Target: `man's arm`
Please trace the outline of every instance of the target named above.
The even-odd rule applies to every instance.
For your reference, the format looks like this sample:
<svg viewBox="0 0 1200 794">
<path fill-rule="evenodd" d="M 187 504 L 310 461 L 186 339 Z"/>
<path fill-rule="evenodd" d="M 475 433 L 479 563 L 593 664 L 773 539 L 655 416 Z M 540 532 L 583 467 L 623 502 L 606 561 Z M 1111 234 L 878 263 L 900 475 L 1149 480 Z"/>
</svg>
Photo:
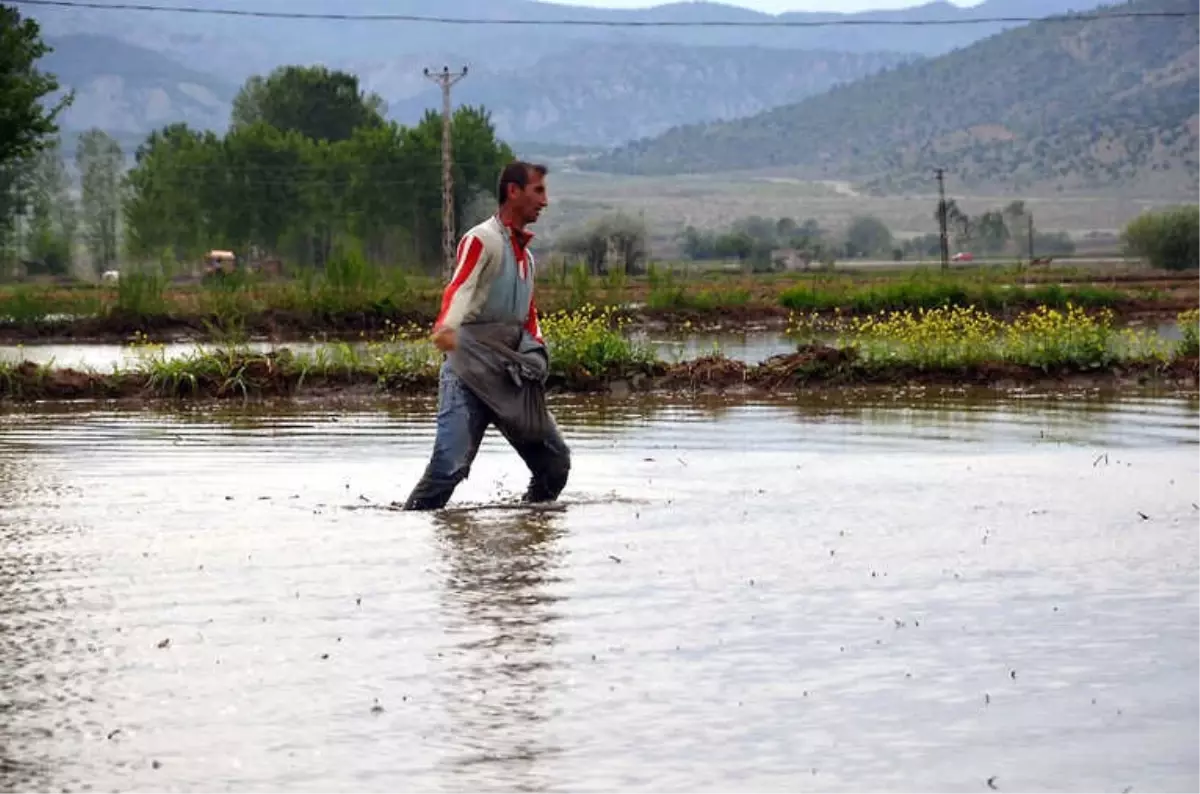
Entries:
<svg viewBox="0 0 1200 794">
<path fill-rule="evenodd" d="M 455 342 L 455 333 L 465 318 L 480 290 L 484 275 L 490 263 L 490 253 L 481 237 L 469 233 L 460 240 L 457 251 L 457 264 L 451 280 L 443 292 L 442 304 L 433 329 L 433 339 L 442 351 L 453 349 Z"/>
</svg>

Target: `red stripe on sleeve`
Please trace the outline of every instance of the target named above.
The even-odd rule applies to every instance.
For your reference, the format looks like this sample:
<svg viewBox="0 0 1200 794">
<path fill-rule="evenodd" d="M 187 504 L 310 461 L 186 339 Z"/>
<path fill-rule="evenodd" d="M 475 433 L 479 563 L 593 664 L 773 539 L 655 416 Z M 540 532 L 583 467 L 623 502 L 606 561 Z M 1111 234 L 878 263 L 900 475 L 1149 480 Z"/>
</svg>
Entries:
<svg viewBox="0 0 1200 794">
<path fill-rule="evenodd" d="M 531 295 L 529 311 L 525 325 L 525 329 L 540 343 L 545 343 L 541 335 L 538 318 L 538 314 L 535 302 Z"/>
<path fill-rule="evenodd" d="M 458 265 L 455 275 L 444 291 L 441 306 L 435 327 L 441 324 L 455 297 L 462 284 L 468 279 L 478 263 L 483 251 L 483 242 L 477 237 L 471 237 L 469 246 L 464 249 L 467 238 L 460 241 L 458 248 Z"/>
</svg>

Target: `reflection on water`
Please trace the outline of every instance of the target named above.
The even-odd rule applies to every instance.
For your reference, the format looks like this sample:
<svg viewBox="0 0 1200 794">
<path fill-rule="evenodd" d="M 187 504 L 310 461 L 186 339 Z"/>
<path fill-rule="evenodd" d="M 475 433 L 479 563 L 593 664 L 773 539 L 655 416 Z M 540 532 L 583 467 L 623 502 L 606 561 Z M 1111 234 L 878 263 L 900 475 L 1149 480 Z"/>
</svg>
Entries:
<svg viewBox="0 0 1200 794">
<path fill-rule="evenodd" d="M 772 402 L 559 399 L 555 406 L 576 455 L 563 513 L 508 511 L 417 515 L 365 508 L 403 497 L 425 463 L 433 430 L 430 400 L 395 400 L 357 411 L 231 405 L 128 411 L 60 405 L 0 412 L 0 789 L 131 790 L 924 790 L 1042 790 L 1195 790 L 1200 783 L 1200 632 L 1198 626 L 1199 415 L 1196 400 L 1157 396 L 903 399 L 888 391 Z M 518 459 L 492 434 L 455 501 L 483 501 L 520 492 L 526 477 Z"/>
<path fill-rule="evenodd" d="M 554 657 L 561 619 L 553 586 L 562 581 L 558 568 L 563 564 L 561 516 L 548 513 L 480 518 L 459 512 L 434 519 L 446 582 L 442 594 L 446 646 L 438 686 L 456 735 L 455 755 L 446 763 L 461 790 L 481 790 L 505 779 L 506 787 L 526 791 L 545 790 L 553 782 L 544 778 L 539 760 L 561 751 L 550 725 L 555 690 L 567 684 L 562 663 Z"/>
</svg>

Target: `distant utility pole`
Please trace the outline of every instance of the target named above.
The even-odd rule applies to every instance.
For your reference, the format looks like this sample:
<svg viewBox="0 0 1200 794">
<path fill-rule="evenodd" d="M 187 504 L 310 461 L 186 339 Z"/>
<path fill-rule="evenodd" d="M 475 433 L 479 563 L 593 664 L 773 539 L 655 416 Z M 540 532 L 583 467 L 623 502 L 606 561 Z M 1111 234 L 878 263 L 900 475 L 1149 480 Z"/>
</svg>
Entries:
<svg viewBox="0 0 1200 794">
<path fill-rule="evenodd" d="M 935 171 L 939 189 L 938 219 L 939 223 L 941 264 L 943 270 L 947 270 L 949 266 L 949 253 L 947 207 L 944 185 L 944 169 L 939 167 Z"/>
<path fill-rule="evenodd" d="M 451 120 L 451 87 L 467 75 L 467 67 L 464 66 L 460 72 L 451 73 L 447 65 L 441 72 L 433 72 L 429 68 L 424 69 L 424 76 L 441 86 L 443 103 L 442 118 L 442 157 L 443 173 L 442 177 L 443 199 L 443 265 L 448 278 L 452 273 L 455 265 L 455 236 L 452 165 Z"/>
<path fill-rule="evenodd" d="M 1034 221 L 1032 213 L 1029 213 L 1027 217 L 1028 225 L 1028 255 L 1030 264 L 1032 265 L 1034 257 Z"/>
</svg>

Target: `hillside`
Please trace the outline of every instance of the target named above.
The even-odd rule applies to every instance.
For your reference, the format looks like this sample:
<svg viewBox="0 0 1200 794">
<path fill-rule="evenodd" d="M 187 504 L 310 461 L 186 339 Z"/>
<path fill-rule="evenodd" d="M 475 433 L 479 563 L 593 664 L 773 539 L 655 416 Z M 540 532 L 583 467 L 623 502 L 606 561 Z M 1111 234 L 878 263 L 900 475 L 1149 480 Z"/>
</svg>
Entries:
<svg viewBox="0 0 1200 794">
<path fill-rule="evenodd" d="M 639 140 L 582 163 L 585 169 L 633 174 L 668 174 L 770 168 L 808 177 L 855 179 L 882 193 L 928 184 L 934 167 L 944 167 L 955 184 L 971 187 L 999 186 L 1017 189 L 1123 186 L 1194 194 L 1197 188 L 1198 37 L 1195 21 L 1110 19 L 1036 23 L 1003 33 L 944 56 L 912 63 L 799 102 L 736 121 L 682 126 L 657 137 Z M 1195 0 L 1137 0 L 1105 10 L 1196 12 Z"/>
<path fill-rule="evenodd" d="M 63 115 L 61 123 L 65 138 L 89 127 L 99 127 L 120 140 L 139 140 L 151 130 L 179 120 L 200 128 L 224 128 L 228 121 L 229 107 L 235 92 L 234 86 L 212 76 L 186 67 L 156 52 L 108 37 L 89 35 L 74 35 L 46 39 L 52 51 L 41 60 L 40 68 L 56 74 L 63 92 L 74 89 L 75 99 Z"/>
<path fill-rule="evenodd" d="M 548 56 L 530 66 L 513 69 L 482 69 L 455 88 L 455 104 L 482 104 L 491 109 L 499 134 L 507 139 L 603 148 L 640 136 L 654 135 L 679 124 L 743 116 L 809 96 L 911 59 L 903 54 L 771 51 L 767 49 L 632 45 L 597 45 L 577 52 Z M 64 129 L 71 131 L 95 126 L 134 142 L 167 123 L 183 121 L 197 128 L 225 129 L 237 87 L 213 75 L 189 68 L 152 50 L 100 35 L 75 35 L 47 39 L 53 50 L 42 62 L 43 68 L 58 75 L 62 88 L 76 90 L 76 100 L 64 116 Z M 405 72 L 391 74 L 392 83 L 407 80 L 416 96 L 389 102 L 389 117 L 414 125 L 429 108 L 440 108 L 440 90 L 422 76 L 418 63 L 408 63 Z M 379 72 L 358 73 L 365 89 L 379 92 L 389 83 Z"/>
<path fill-rule="evenodd" d="M 853 81 L 908 60 L 911 56 L 883 53 L 844 53 L 824 51 L 784 51 L 746 47 L 688 47 L 679 45 L 601 44 L 579 51 L 548 56 L 529 67 L 516 70 L 492 71 L 470 77 L 455 88 L 455 102 L 487 105 L 500 135 L 508 139 L 609 147 L 636 137 L 655 135 L 679 124 L 744 116 L 823 92 L 838 84 Z M 417 97 L 391 106 L 392 116 L 410 124 L 440 102 L 439 90 L 431 84 Z"/>
</svg>

